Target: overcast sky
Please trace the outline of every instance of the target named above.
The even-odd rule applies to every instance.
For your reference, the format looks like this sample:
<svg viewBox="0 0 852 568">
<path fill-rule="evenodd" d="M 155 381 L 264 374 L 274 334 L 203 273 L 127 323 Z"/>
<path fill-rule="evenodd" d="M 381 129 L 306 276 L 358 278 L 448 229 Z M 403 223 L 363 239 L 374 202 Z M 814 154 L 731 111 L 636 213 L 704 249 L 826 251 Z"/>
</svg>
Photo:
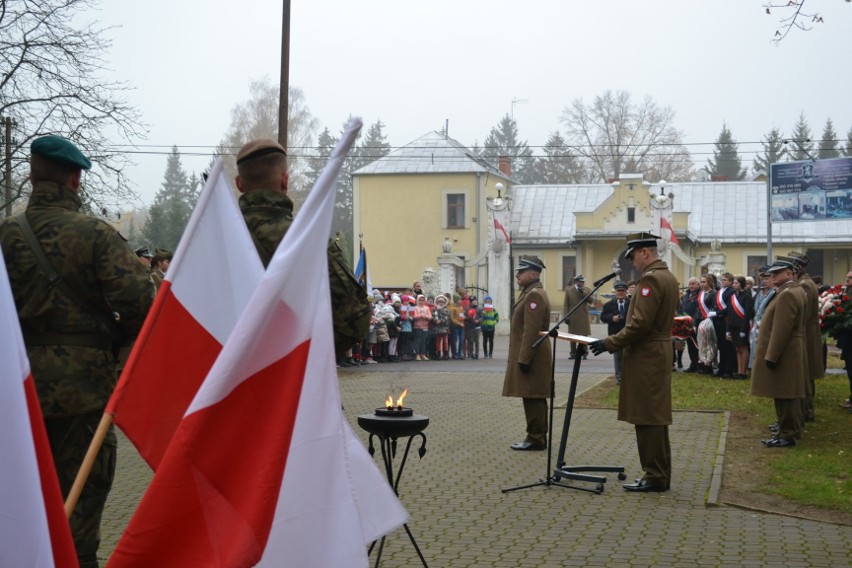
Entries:
<svg viewBox="0 0 852 568">
<path fill-rule="evenodd" d="M 709 143 L 690 149 L 701 166 L 726 120 L 738 142 L 755 142 L 776 125 L 787 135 L 803 110 L 817 139 L 830 116 L 841 139 L 852 126 L 850 58 L 852 51 L 852 5 L 842 0 L 808 0 L 804 11 L 818 9 L 825 20 L 808 33 L 794 29 L 778 47 L 770 41 L 785 12 L 779 8 L 766 16 L 763 0 L 528 0 L 433 0 L 426 2 L 379 0 L 292 0 L 290 84 L 303 89 L 310 112 L 337 135 L 347 115 L 361 116 L 368 125 L 381 118 L 391 146 L 401 146 L 449 122 L 449 135 L 467 145 L 482 141 L 502 116 L 513 109 L 521 137 L 533 146 L 543 145 L 551 132 L 562 127 L 559 121 L 563 108 L 578 96 L 587 101 L 606 90 L 628 89 L 637 101 L 646 95 L 676 111 L 675 123 L 688 143 Z M 179 146 L 186 170 L 200 172 L 210 159 L 189 154 L 213 149 L 229 125 L 231 108 L 248 99 L 250 81 L 266 77 L 277 84 L 280 76 L 282 0 L 150 0 L 144 3 L 107 0 L 91 18 L 119 28 L 111 32 L 113 51 L 107 55 L 116 75 L 136 88 L 128 97 L 150 127 L 145 154 L 134 155 L 138 165 L 129 174 L 147 204 L 161 184 L 170 146 Z M 749 167 L 756 145 L 739 148 Z"/>
</svg>

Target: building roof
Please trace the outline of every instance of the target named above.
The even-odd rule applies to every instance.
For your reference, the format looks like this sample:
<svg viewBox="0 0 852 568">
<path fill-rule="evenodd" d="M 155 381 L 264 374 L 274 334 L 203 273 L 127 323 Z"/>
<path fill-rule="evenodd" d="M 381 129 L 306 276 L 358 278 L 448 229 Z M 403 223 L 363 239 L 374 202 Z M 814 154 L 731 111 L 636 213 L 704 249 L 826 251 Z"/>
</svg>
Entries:
<svg viewBox="0 0 852 568">
<path fill-rule="evenodd" d="M 432 131 L 379 159 L 355 171 L 353 175 L 414 174 L 480 173 L 489 173 L 511 181 L 494 166 L 475 154 L 459 142 L 436 131 Z"/>
<path fill-rule="evenodd" d="M 693 241 L 705 243 L 717 239 L 723 243 L 765 243 L 767 236 L 767 219 L 766 182 L 728 182 L 673 183 L 665 186 L 665 192 L 674 194 L 673 213 L 688 213 L 687 237 Z M 575 228 L 574 212 L 593 212 L 613 191 L 613 186 L 606 184 L 592 185 L 516 185 L 511 188 L 513 198 L 511 217 L 512 241 L 518 244 L 541 245 L 567 243 L 574 240 Z M 848 243 L 852 234 L 852 219 L 832 219 L 813 221 L 774 222 L 772 226 L 772 243 Z M 650 192 L 660 191 L 656 185 Z"/>
<path fill-rule="evenodd" d="M 510 221 L 513 242 L 519 244 L 564 244 L 574 240 L 575 228 L 575 212 L 593 212 L 614 190 L 609 184 L 583 186 L 579 185 L 515 185 L 511 187 L 512 204 Z"/>
</svg>

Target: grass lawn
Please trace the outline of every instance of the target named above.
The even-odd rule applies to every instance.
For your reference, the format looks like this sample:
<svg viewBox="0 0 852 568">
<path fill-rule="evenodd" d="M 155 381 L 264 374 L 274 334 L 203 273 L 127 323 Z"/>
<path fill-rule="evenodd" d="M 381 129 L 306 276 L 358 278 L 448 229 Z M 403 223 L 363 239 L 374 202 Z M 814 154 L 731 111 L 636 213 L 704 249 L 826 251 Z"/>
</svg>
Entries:
<svg viewBox="0 0 852 568">
<path fill-rule="evenodd" d="M 816 421 L 807 423 L 803 437 L 793 449 L 771 449 L 763 447 L 759 440 L 770 436 L 767 426 L 775 420 L 773 400 L 750 396 L 750 381 L 725 380 L 692 373 L 674 373 L 673 378 L 672 401 L 674 410 L 728 410 L 732 415 L 725 458 L 726 463 L 723 487 L 732 481 L 750 485 L 750 490 L 792 501 L 801 505 L 852 515 L 852 412 L 840 408 L 839 404 L 849 397 L 849 383 L 845 374 L 832 374 L 816 381 Z M 583 406 L 617 407 L 618 390 L 613 380 L 608 380 L 585 394 L 577 403 Z M 836 357 L 829 357 L 829 368 L 842 368 L 842 362 Z M 736 476 L 743 471 L 747 471 L 742 478 Z"/>
</svg>

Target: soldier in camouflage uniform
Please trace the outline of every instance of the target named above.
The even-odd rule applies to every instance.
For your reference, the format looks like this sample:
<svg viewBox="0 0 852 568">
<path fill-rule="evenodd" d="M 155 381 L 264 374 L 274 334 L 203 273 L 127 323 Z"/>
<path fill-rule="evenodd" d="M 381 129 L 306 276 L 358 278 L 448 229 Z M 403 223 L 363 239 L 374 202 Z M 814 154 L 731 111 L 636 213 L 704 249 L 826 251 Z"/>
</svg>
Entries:
<svg viewBox="0 0 852 568">
<path fill-rule="evenodd" d="M 238 176 L 234 179 L 238 189 L 242 194 L 239 200 L 239 206 L 264 266 L 268 265 L 276 249 L 293 222 L 293 203 L 287 194 L 288 184 L 288 175 L 285 149 L 272 139 L 258 139 L 245 144 L 237 154 Z M 339 356 L 365 337 L 369 329 L 371 310 L 365 290 L 358 284 L 337 242 L 332 240 L 328 247 L 329 280 L 336 351 Z"/>
<path fill-rule="evenodd" d="M 0 241 L 63 495 L 68 494 L 116 381 L 114 349 L 122 332 L 127 340 L 137 333 L 153 299 L 153 286 L 148 273 L 116 230 L 102 220 L 80 213 L 79 189 L 83 169 L 90 169 L 90 162 L 73 144 L 57 136 L 46 136 L 33 141 L 30 179 L 34 188 L 25 215 L 40 248 L 64 282 L 52 286 L 17 217 L 8 218 L 0 224 Z M 113 480 L 116 457 L 116 436 L 111 430 L 72 516 L 71 527 L 81 568 L 97 567 L 101 515 Z"/>
</svg>

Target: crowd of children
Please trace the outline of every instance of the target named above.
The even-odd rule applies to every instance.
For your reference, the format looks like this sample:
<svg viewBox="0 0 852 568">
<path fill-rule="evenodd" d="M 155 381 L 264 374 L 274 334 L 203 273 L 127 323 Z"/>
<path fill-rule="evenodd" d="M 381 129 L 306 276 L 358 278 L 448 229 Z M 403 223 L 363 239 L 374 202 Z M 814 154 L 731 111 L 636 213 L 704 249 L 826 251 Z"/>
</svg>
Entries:
<svg viewBox="0 0 852 568">
<path fill-rule="evenodd" d="M 404 361 L 414 361 L 479 359 L 481 338 L 483 358 L 491 358 L 493 354 L 494 335 L 499 316 L 490 296 L 485 296 L 480 306 L 477 297 L 460 288 L 454 294 L 425 294 L 416 282 L 413 288 L 400 294 L 374 290 L 372 298 L 373 314 L 369 333 L 362 343 L 338 359 L 338 366 L 345 367 L 355 365 Z"/>
</svg>

